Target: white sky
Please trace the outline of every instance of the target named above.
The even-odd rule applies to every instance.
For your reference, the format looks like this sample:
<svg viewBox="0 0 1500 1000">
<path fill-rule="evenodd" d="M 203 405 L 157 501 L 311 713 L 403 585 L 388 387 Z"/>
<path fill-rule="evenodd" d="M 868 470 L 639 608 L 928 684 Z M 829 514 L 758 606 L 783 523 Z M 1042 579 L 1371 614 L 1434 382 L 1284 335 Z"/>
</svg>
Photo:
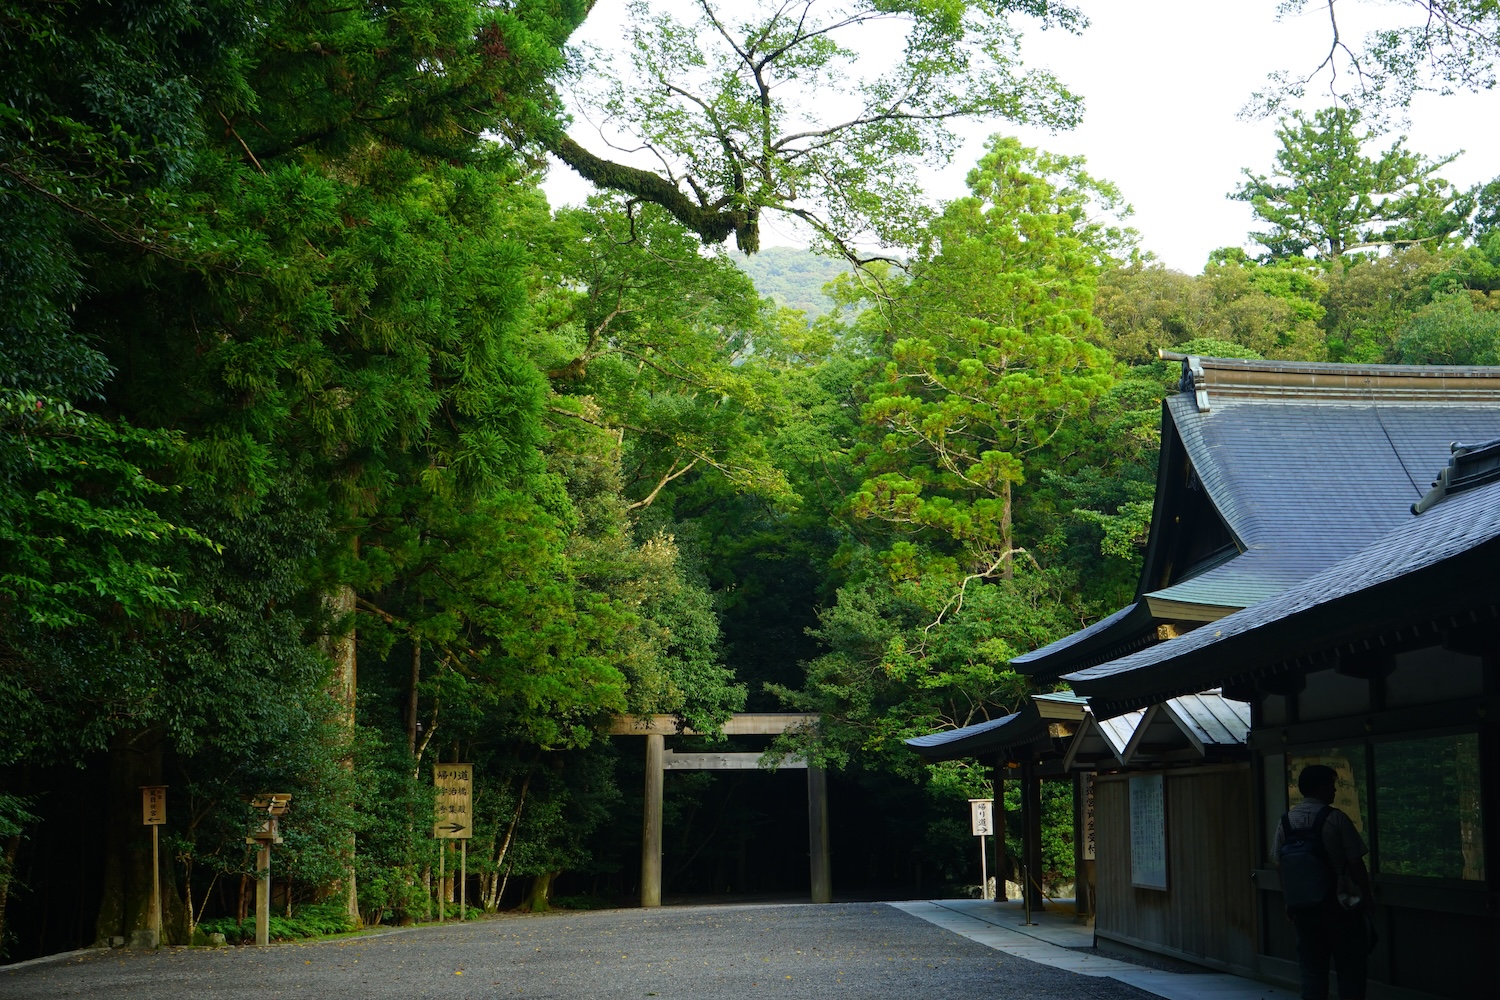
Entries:
<svg viewBox="0 0 1500 1000">
<path fill-rule="evenodd" d="M 1239 121 L 1237 112 L 1273 69 L 1309 70 L 1320 62 L 1328 42 L 1326 13 L 1319 7 L 1279 24 L 1273 19 L 1278 0 L 1077 0 L 1093 23 L 1079 38 L 1060 31 L 1027 31 L 1021 51 L 1027 65 L 1049 68 L 1086 101 L 1083 125 L 1069 133 L 1051 134 L 1001 121 L 970 123 L 961 128 L 968 140 L 948 168 L 925 173 L 923 186 L 935 201 L 963 195 L 963 177 L 979 156 L 986 136 L 1002 131 L 1054 152 L 1086 155 L 1091 173 L 1115 182 L 1135 209 L 1133 224 L 1142 234 L 1143 246 L 1172 268 L 1197 274 L 1214 247 L 1243 244 L 1253 223 L 1248 206 L 1224 197 L 1240 182 L 1242 166 L 1269 173 L 1276 146 L 1273 122 Z M 1411 111 L 1408 147 L 1431 157 L 1466 150 L 1442 175 L 1461 188 L 1500 175 L 1499 93 L 1441 97 L 1423 94 Z M 602 0 L 576 38 L 606 50 L 622 48 L 623 1 Z M 556 163 L 543 186 L 554 205 L 579 202 L 590 192 L 589 184 Z M 1391 4 L 1340 5 L 1345 38 L 1362 38 L 1361 11 L 1390 17 Z M 762 221 L 764 245 L 806 245 L 796 230 L 772 217 Z M 605 153 L 596 131 L 580 120 L 573 133 L 586 147 Z"/>
</svg>

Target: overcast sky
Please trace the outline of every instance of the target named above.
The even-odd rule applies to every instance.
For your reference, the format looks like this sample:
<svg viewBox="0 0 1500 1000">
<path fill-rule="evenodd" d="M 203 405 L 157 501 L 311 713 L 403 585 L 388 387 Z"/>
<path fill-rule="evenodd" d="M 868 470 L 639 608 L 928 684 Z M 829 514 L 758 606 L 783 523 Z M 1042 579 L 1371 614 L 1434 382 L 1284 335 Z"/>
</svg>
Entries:
<svg viewBox="0 0 1500 1000">
<path fill-rule="evenodd" d="M 1317 65 L 1327 47 L 1327 16 L 1321 8 L 1276 24 L 1276 0 L 1078 0 L 1093 24 L 1079 38 L 1059 31 L 1027 31 L 1022 50 L 1026 64 L 1049 68 L 1087 102 L 1083 124 L 1073 132 L 1054 134 L 997 121 L 966 125 L 967 143 L 948 168 L 924 175 L 924 186 L 935 201 L 962 195 L 964 175 L 980 154 L 984 138 L 997 131 L 1019 135 L 1025 142 L 1057 152 L 1086 155 L 1092 173 L 1116 182 L 1135 209 L 1134 223 L 1146 247 L 1172 268 L 1197 274 L 1214 247 L 1244 244 L 1252 223 L 1248 206 L 1224 197 L 1239 181 L 1242 166 L 1268 173 L 1275 150 L 1274 123 L 1241 121 L 1236 114 L 1273 69 L 1307 70 Z M 1461 188 L 1500 175 L 1500 93 L 1420 98 L 1411 114 L 1408 147 L 1434 157 L 1463 149 L 1466 153 L 1442 173 Z M 577 37 L 606 49 L 621 46 L 622 0 L 602 0 Z M 555 164 L 544 186 L 554 205 L 580 202 L 590 188 L 565 167 Z M 790 227 L 769 218 L 762 223 L 764 244 L 802 245 L 802 237 Z M 1364 34 L 1354 15 L 1366 10 L 1389 17 L 1390 5 L 1340 6 L 1345 37 Z M 580 142 L 598 149 L 598 133 L 581 124 L 573 130 Z"/>
</svg>

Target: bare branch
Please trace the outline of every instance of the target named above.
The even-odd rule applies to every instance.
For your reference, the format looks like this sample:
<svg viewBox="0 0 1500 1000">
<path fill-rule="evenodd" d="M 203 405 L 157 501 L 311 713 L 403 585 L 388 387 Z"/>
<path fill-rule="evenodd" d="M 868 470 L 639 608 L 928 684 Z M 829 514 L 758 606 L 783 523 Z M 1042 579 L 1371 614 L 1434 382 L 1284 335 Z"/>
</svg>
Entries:
<svg viewBox="0 0 1500 1000">
<path fill-rule="evenodd" d="M 626 511 L 631 511 L 649 506 L 656 498 L 666 485 L 690 471 L 698 463 L 699 459 L 695 458 L 679 470 L 676 459 L 666 474 L 662 476 L 652 491 L 643 499 L 630 504 L 626 507 Z"/>
</svg>

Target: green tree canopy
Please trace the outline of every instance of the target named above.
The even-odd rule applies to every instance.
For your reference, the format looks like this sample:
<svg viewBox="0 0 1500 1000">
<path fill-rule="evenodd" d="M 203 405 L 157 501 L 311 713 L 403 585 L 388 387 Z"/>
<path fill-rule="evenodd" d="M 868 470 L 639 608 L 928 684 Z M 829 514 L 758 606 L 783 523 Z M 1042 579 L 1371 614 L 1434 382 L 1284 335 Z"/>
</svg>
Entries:
<svg viewBox="0 0 1500 1000">
<path fill-rule="evenodd" d="M 951 203 L 927 230 L 908 285 L 899 287 L 881 307 L 891 352 L 880 383 L 873 387 L 863 418 L 883 436 L 852 505 L 861 515 L 886 520 L 919 538 L 932 533 L 959 545 L 961 574 L 983 579 L 1009 572 L 1013 559 L 1011 493 L 1047 454 L 1066 453 L 1077 424 L 1113 382 L 1109 357 L 1086 341 L 1097 323 L 1090 312 L 1098 268 L 1129 245 L 1130 233 L 1105 221 L 1123 208 L 1116 189 L 1087 175 L 1081 160 L 1042 153 L 998 136 L 968 178 L 971 196 Z"/>
<path fill-rule="evenodd" d="M 1311 118 L 1297 110 L 1276 131 L 1280 144 L 1272 174 L 1263 176 L 1244 169 L 1245 181 L 1228 197 L 1251 204 L 1256 217 L 1271 228 L 1250 235 L 1273 259 L 1311 254 L 1328 261 L 1351 251 L 1401 244 L 1440 241 L 1463 228 L 1467 209 L 1458 191 L 1436 173 L 1457 158 L 1457 153 L 1433 160 L 1405 148 L 1403 136 L 1373 159 L 1362 151 L 1374 134 L 1360 128 L 1361 113 L 1335 106 L 1317 111 Z"/>
<path fill-rule="evenodd" d="M 957 141 L 951 125 L 961 119 L 1004 119 L 1066 128 L 1077 122 L 1082 103 L 1046 71 L 1022 69 L 1015 18 L 1030 17 L 1044 26 L 1078 30 L 1088 23 L 1074 7 L 1051 0 L 999 0 L 983 3 L 936 0 L 803 0 L 735 5 L 699 0 L 689 21 L 639 0 L 630 6 L 629 66 L 580 63 L 578 85 L 590 108 L 661 163 L 657 171 L 609 161 L 558 131 L 543 136 L 549 150 L 592 182 L 663 206 L 707 242 L 721 242 L 734 233 L 739 248 L 750 254 L 759 249 L 759 219 L 766 210 L 789 214 L 811 225 L 823 240 L 852 256 L 856 237 L 893 241 L 909 236 L 919 212 L 915 168 L 950 155 Z M 887 62 L 860 56 L 861 32 L 874 25 L 902 33 L 900 57 Z"/>
</svg>

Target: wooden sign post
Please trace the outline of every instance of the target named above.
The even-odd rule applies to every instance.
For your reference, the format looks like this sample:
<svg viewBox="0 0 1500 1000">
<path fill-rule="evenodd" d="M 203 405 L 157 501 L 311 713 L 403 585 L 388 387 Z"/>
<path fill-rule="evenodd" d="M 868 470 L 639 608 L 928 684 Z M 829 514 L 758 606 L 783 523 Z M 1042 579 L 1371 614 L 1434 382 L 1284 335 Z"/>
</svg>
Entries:
<svg viewBox="0 0 1500 1000">
<path fill-rule="evenodd" d="M 461 868 L 459 880 L 460 921 L 466 919 L 466 840 L 472 836 L 472 788 L 473 766 L 467 763 L 434 764 L 434 785 L 436 809 L 433 836 L 440 840 L 459 839 L 461 846 Z M 439 921 L 443 920 L 446 901 L 446 888 L 444 884 L 444 859 L 446 844 L 440 846 L 439 903 Z"/>
<path fill-rule="evenodd" d="M 159 845 L 159 827 L 165 823 L 165 794 L 167 786 L 140 786 L 142 794 L 143 824 L 150 827 L 152 834 L 152 869 L 153 873 L 150 912 L 153 946 L 160 946 L 162 934 L 162 910 L 160 890 Z"/>
<path fill-rule="evenodd" d="M 993 799 L 970 799 L 971 813 L 971 826 L 973 834 L 980 838 L 981 858 L 981 898 L 990 899 L 987 865 L 987 853 L 986 838 L 994 832 L 993 821 Z"/>
</svg>

